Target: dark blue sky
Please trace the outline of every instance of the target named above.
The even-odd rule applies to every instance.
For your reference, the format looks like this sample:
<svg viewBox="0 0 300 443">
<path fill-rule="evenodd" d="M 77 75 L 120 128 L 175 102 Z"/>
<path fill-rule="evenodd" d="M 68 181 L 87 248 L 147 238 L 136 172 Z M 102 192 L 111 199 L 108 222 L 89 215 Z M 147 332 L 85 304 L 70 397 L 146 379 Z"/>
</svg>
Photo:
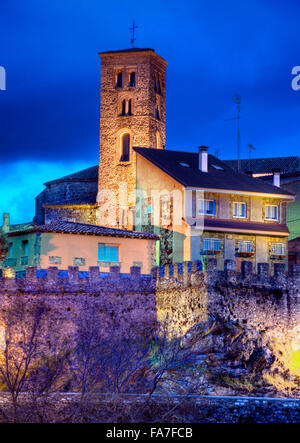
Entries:
<svg viewBox="0 0 300 443">
<path fill-rule="evenodd" d="M 1 32 L 0 65 L 5 67 L 7 76 L 7 91 L 0 91 L 0 143 L 1 149 L 0 212 L 10 212 L 14 223 L 33 219 L 34 198 L 43 188 L 43 182 L 98 163 L 100 59 L 97 52 L 130 47 L 129 28 L 134 18 L 138 26 L 136 46 L 153 48 L 168 61 L 167 82 L 167 148 L 193 151 L 200 145 L 208 145 L 212 153 L 218 150 L 222 159 L 236 157 L 235 121 L 225 121 L 234 115 L 233 96 L 238 93 L 242 96 L 241 117 L 241 135 L 242 157 L 248 157 L 248 143 L 256 147 L 255 157 L 298 155 L 300 139 L 300 91 L 291 89 L 292 67 L 300 64 L 300 41 L 299 36 L 300 0 L 277 1 L 271 0 L 247 1 L 161 0 L 154 2 L 145 1 L 57 0 L 0 0 L 0 28 Z"/>
</svg>

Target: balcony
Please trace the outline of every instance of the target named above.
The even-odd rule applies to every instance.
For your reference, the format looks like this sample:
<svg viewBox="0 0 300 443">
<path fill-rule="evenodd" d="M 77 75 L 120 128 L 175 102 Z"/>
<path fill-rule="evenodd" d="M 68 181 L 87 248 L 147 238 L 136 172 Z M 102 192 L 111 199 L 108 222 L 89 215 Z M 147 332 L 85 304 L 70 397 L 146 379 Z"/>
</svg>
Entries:
<svg viewBox="0 0 300 443">
<path fill-rule="evenodd" d="M 7 258 L 4 262 L 4 267 L 12 267 L 16 266 L 17 263 L 17 259 L 13 258 Z"/>
</svg>

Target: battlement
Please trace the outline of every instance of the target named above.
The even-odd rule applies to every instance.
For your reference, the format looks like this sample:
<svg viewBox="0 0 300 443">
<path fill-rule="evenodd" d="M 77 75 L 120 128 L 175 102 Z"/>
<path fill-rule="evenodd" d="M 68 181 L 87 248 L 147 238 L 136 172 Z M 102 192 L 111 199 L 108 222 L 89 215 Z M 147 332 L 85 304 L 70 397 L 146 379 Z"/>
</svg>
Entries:
<svg viewBox="0 0 300 443">
<path fill-rule="evenodd" d="M 225 282 L 234 285 L 254 285 L 271 287 L 283 289 L 287 289 L 292 287 L 299 288 L 300 284 L 300 265 L 291 265 L 289 272 L 286 271 L 285 264 L 277 263 L 274 264 L 274 274 L 270 275 L 270 267 L 268 263 L 259 263 L 257 269 L 257 273 L 254 272 L 252 261 L 243 261 L 241 265 L 241 272 L 236 272 L 236 262 L 233 260 L 225 260 L 224 267 L 221 271 L 217 269 L 217 260 L 211 257 L 207 262 L 206 270 L 203 270 L 203 266 L 201 261 L 197 261 L 193 262 L 189 261 L 172 265 L 166 265 L 152 269 L 152 277 L 157 281 L 157 287 L 162 289 L 167 286 L 177 288 L 184 286 L 196 286 L 204 281 L 210 286 L 218 282 Z"/>
<path fill-rule="evenodd" d="M 120 273 L 120 267 L 110 267 L 110 272 L 100 272 L 99 267 L 90 267 L 88 271 L 80 271 L 78 267 L 70 267 L 66 270 L 60 270 L 56 267 L 50 267 L 46 269 L 38 269 L 34 267 L 29 267 L 22 273 L 15 273 L 12 268 L 3 268 L 0 280 L 0 291 L 12 293 L 69 293 L 80 292 L 93 293 L 105 290 L 107 292 L 141 292 L 150 293 L 156 290 L 173 289 L 183 289 L 192 286 L 200 286 L 204 284 L 209 287 L 217 283 L 224 283 L 239 286 L 259 286 L 298 291 L 300 286 L 300 265 L 292 265 L 287 273 L 284 264 L 274 263 L 274 275 L 270 275 L 269 263 L 259 263 L 257 273 L 254 273 L 252 261 L 242 261 L 241 272 L 236 272 L 236 263 L 232 260 L 225 260 L 224 271 L 217 270 L 217 260 L 212 258 L 207 261 L 205 271 L 201 261 L 191 261 L 152 268 L 151 275 L 141 274 L 141 267 L 131 267 L 130 274 Z"/>
<path fill-rule="evenodd" d="M 60 270 L 56 267 L 50 267 L 47 269 L 38 269 L 35 267 L 28 267 L 25 272 L 16 274 L 12 268 L 6 268 L 2 269 L 2 276 L 0 279 L 0 292 L 5 293 L 10 293 L 53 294 L 62 294 L 83 293 L 90 294 L 102 292 L 120 293 L 141 292 L 148 293 L 154 291 L 154 284 L 150 275 L 141 274 L 141 267 L 131 267 L 130 274 L 120 273 L 120 268 L 117 266 L 113 266 L 108 273 L 100 272 L 99 267 L 90 267 L 88 271 L 80 271 L 78 267 L 70 267 L 66 270 Z"/>
</svg>

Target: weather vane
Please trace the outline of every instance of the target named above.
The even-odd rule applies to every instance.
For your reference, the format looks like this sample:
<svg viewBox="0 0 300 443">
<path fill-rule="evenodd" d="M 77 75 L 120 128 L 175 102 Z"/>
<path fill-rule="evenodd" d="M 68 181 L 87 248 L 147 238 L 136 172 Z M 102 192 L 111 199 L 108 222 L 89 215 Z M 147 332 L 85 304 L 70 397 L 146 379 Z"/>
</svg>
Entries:
<svg viewBox="0 0 300 443">
<path fill-rule="evenodd" d="M 134 19 L 133 22 L 132 28 L 131 26 L 129 29 L 131 32 L 132 30 L 132 37 L 130 41 L 133 47 L 134 47 L 134 43 L 136 39 L 135 36 L 135 32 L 138 27 L 135 23 Z"/>
</svg>

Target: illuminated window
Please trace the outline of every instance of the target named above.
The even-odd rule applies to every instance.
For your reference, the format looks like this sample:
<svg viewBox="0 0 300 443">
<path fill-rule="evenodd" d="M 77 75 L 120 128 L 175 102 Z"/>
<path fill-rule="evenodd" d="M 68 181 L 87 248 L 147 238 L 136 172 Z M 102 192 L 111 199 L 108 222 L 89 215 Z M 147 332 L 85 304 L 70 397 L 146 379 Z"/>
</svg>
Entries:
<svg viewBox="0 0 300 443">
<path fill-rule="evenodd" d="M 98 261 L 109 262 L 119 262 L 119 246 L 117 245 L 112 245 L 104 244 L 100 243 L 99 245 L 98 243 Z"/>
<path fill-rule="evenodd" d="M 274 205 L 268 205 L 266 206 L 265 207 L 265 219 L 268 220 L 278 220 L 278 206 Z"/>
<path fill-rule="evenodd" d="M 271 246 L 271 254 L 276 255 L 278 255 L 285 256 L 286 252 L 285 251 L 285 244 L 283 243 L 272 243 Z"/>
<path fill-rule="evenodd" d="M 221 240 L 216 238 L 204 238 L 203 240 L 202 247 L 204 252 L 211 251 L 220 251 L 221 249 Z"/>
<path fill-rule="evenodd" d="M 129 86 L 131 87 L 135 87 L 136 85 L 136 76 L 135 72 L 131 72 L 130 75 Z"/>
<path fill-rule="evenodd" d="M 119 88 L 122 88 L 122 84 L 123 80 L 122 72 L 119 72 L 117 75 L 117 82 L 116 86 Z"/>
<path fill-rule="evenodd" d="M 247 207 L 246 203 L 242 202 L 236 202 L 234 203 L 233 204 L 233 217 L 236 218 L 246 218 L 247 216 Z"/>
<path fill-rule="evenodd" d="M 215 201 L 213 200 L 199 200 L 198 203 L 198 215 L 203 215 L 214 216 L 215 214 Z"/>
<path fill-rule="evenodd" d="M 125 162 L 129 161 L 130 157 L 130 135 L 127 133 L 126 133 L 122 135 L 121 142 L 121 156 L 120 161 Z"/>
<path fill-rule="evenodd" d="M 49 256 L 49 264 L 61 264 L 61 257 L 55 256 Z"/>
<path fill-rule="evenodd" d="M 253 242 L 251 241 L 239 241 L 239 244 L 238 251 L 244 253 L 249 253 L 253 252 Z"/>
<path fill-rule="evenodd" d="M 87 263 L 86 262 L 85 258 L 79 257 L 75 257 L 73 261 L 74 266 L 83 266 Z"/>
</svg>

